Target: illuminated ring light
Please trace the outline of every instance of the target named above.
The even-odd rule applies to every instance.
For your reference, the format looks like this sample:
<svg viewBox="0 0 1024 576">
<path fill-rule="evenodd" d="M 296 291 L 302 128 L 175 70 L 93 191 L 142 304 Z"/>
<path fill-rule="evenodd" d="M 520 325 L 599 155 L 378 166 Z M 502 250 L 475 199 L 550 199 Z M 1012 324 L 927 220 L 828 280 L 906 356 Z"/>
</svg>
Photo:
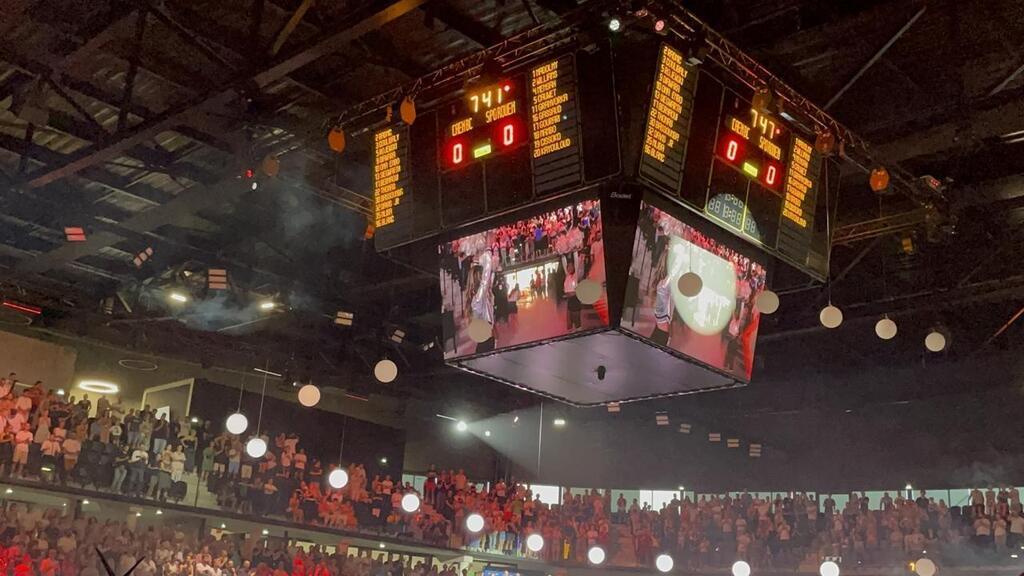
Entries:
<svg viewBox="0 0 1024 576">
<path fill-rule="evenodd" d="M 733 576 L 750 576 L 751 572 L 751 568 L 749 564 L 743 560 L 739 560 L 732 565 L 731 572 Z"/>
<path fill-rule="evenodd" d="M 248 421 L 246 416 L 239 411 L 228 416 L 225 423 L 225 428 L 232 434 L 239 435 L 245 432 L 248 426 Z"/>
<path fill-rule="evenodd" d="M 466 517 L 466 528 L 472 533 L 478 533 L 484 528 L 485 522 L 484 518 L 479 513 L 473 513 Z M 529 536 L 526 543 L 529 548 Z M 543 543 L 542 538 L 541 541 Z"/>
<path fill-rule="evenodd" d="M 329 473 L 328 478 L 328 482 L 329 486 L 335 489 L 342 489 L 347 485 L 349 478 L 347 471 L 341 468 L 336 468 Z"/>
<path fill-rule="evenodd" d="M 137 371 L 150 372 L 158 370 L 159 366 L 155 363 L 146 360 L 132 359 L 125 358 L 118 361 L 119 365 L 124 368 Z"/>
<path fill-rule="evenodd" d="M 827 560 L 820 565 L 819 572 L 820 576 L 839 576 L 840 572 L 840 567 L 835 561 Z"/>
<path fill-rule="evenodd" d="M 416 512 L 420 507 L 421 501 L 418 495 L 414 493 L 407 493 L 402 497 L 401 502 L 402 510 L 408 513 Z"/>
<path fill-rule="evenodd" d="M 119 392 L 119 387 L 115 384 L 110 382 L 98 380 L 83 380 L 79 382 L 78 387 L 83 390 L 99 394 L 115 394 Z"/>
<path fill-rule="evenodd" d="M 541 551 L 544 547 L 545 542 L 541 534 L 535 533 L 527 537 L 526 544 L 528 549 L 533 552 L 537 552 Z"/>
<path fill-rule="evenodd" d="M 674 560 L 670 555 L 666 554 L 660 554 L 656 559 L 655 564 L 657 568 L 660 572 L 665 573 L 669 572 L 673 569 L 674 565 Z"/>
<path fill-rule="evenodd" d="M 252 437 L 247 443 L 245 448 L 248 455 L 253 458 L 261 458 L 267 453 L 267 443 L 261 437 Z"/>
</svg>

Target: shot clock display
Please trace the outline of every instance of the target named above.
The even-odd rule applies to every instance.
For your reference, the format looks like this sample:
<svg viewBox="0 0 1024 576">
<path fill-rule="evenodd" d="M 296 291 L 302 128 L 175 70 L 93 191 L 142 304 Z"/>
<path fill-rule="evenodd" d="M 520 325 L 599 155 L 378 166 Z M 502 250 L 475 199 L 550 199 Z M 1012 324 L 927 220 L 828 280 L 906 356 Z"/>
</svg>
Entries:
<svg viewBox="0 0 1024 576">
<path fill-rule="evenodd" d="M 468 91 L 462 98 L 450 104 L 446 109 L 447 114 L 442 116 L 442 140 L 440 165 L 443 170 L 456 170 L 519 146 L 526 142 L 525 109 L 522 94 L 522 76 L 509 79 Z"/>
</svg>

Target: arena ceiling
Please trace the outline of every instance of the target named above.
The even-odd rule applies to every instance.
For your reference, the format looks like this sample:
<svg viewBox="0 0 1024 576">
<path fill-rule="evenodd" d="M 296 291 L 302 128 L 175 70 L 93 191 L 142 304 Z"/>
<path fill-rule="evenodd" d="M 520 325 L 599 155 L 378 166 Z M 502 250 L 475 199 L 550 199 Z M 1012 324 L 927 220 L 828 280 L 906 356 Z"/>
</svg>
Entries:
<svg viewBox="0 0 1024 576">
<path fill-rule="evenodd" d="M 429 349 L 439 330 L 435 274 L 378 255 L 364 237 L 370 192 L 368 138 L 351 138 L 343 155 L 332 153 L 324 136 L 327 122 L 347 108 L 536 25 L 557 25 L 562 16 L 596 0 L 415 0 L 320 2 L 309 0 L 154 0 L 106 1 L 5 0 L 0 55 L 0 289 L 4 296 L 44 307 L 43 327 L 214 363 L 271 356 L 297 374 L 316 373 L 354 391 L 381 393 L 368 369 L 385 350 L 400 357 L 407 377 L 384 393 L 466 401 L 494 411 L 535 402 L 529 396 L 440 367 L 438 349 Z M 879 198 L 868 189 L 866 173 L 849 165 L 843 172 L 832 258 L 831 299 L 847 313 L 844 329 L 825 333 L 816 320 L 828 291 L 804 278 L 779 276 L 782 310 L 762 324 L 761 371 L 769 382 L 782 382 L 803 359 L 848 372 L 879 364 L 906 366 L 974 358 L 1020 343 L 1024 274 L 1024 5 L 1013 0 L 974 2 L 755 0 L 699 0 L 685 5 L 873 145 L 873 157 L 942 183 L 942 197 L 926 206 L 898 194 Z M 246 304 L 272 298 L 291 309 L 252 321 L 237 310 L 214 306 L 180 315 L 153 294 L 158 290 L 205 281 L 208 268 L 228 269 L 232 291 Z M 938 360 L 921 346 L 925 331 L 936 324 L 950 332 L 954 344 Z M 270 153 L 280 159 L 279 175 L 252 189 L 244 175 Z M 885 346 L 876 341 L 871 327 L 886 312 L 900 322 L 900 338 Z M 778 395 L 780 412 L 804 404 L 800 393 Z M 332 324 L 337 311 L 352 311 L 357 319 L 350 329 Z M 85 242 L 67 242 L 66 227 L 84 227 Z M 929 396 L 925 388 L 897 383 L 901 395 Z M 139 267 L 132 260 L 149 247 L 153 253 Z M 406 334 L 401 344 L 391 340 L 396 328 Z M 863 403 L 863 393 L 848 392 L 850 401 Z"/>
</svg>

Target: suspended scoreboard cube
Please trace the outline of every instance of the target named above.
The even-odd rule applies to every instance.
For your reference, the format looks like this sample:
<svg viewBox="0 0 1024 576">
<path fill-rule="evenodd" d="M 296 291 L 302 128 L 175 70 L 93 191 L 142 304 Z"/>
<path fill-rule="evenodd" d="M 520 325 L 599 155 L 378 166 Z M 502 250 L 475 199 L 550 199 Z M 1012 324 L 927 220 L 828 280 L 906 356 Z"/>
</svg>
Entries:
<svg viewBox="0 0 1024 576">
<path fill-rule="evenodd" d="M 753 302 L 773 274 L 798 272 L 822 280 L 827 271 L 824 199 L 832 166 L 813 150 L 814 130 L 797 117 L 752 107 L 753 90 L 711 63 L 693 66 L 682 49 L 667 41 L 594 46 L 545 56 L 455 94 L 408 126 L 387 126 L 374 135 L 375 242 L 379 251 L 439 270 L 444 360 L 453 366 L 574 405 L 594 405 L 740 386 L 751 381 L 759 316 Z"/>
</svg>

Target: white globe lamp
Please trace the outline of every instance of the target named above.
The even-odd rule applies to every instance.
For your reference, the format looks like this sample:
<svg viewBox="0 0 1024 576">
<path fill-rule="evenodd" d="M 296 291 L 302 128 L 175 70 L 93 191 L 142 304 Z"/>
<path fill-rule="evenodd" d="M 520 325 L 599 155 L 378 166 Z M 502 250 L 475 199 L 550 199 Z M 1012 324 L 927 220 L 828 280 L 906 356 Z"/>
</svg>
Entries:
<svg viewBox="0 0 1024 576">
<path fill-rule="evenodd" d="M 821 563 L 819 568 L 819 572 L 820 576 L 839 576 L 840 572 L 840 567 L 836 562 L 829 560 Z"/>
<path fill-rule="evenodd" d="M 670 555 L 666 554 L 660 554 L 656 559 L 655 563 L 656 567 L 660 572 L 665 573 L 669 572 L 673 569 L 674 565 L 674 560 Z"/>
<path fill-rule="evenodd" d="M 261 458 L 267 453 L 267 444 L 261 437 L 253 437 L 246 443 L 246 453 L 253 458 Z"/>
<path fill-rule="evenodd" d="M 542 550 L 544 546 L 544 538 L 539 534 L 535 533 L 528 536 L 526 543 L 529 550 L 533 552 L 538 552 Z"/>
<path fill-rule="evenodd" d="M 419 496 L 414 493 L 406 493 L 401 500 L 401 508 L 407 513 L 412 513 L 419 510 L 421 502 Z"/>
<path fill-rule="evenodd" d="M 312 384 L 306 384 L 300 388 L 298 392 L 298 399 L 301 405 L 308 407 L 313 407 L 317 405 L 321 398 L 321 392 L 319 388 Z"/>
<path fill-rule="evenodd" d="M 389 359 L 383 359 L 378 361 L 374 368 L 374 373 L 375 377 L 379 382 L 387 384 L 395 380 L 398 374 L 398 368 L 396 363 Z"/>
<path fill-rule="evenodd" d="M 466 519 L 466 527 L 468 531 L 475 534 L 483 530 L 485 523 L 484 517 L 477 513 L 471 513 Z"/>
<path fill-rule="evenodd" d="M 594 565 L 601 565 L 605 560 L 606 555 L 604 550 L 599 546 L 594 546 L 589 549 L 587 554 L 589 562 Z"/>
<path fill-rule="evenodd" d="M 876 323 L 875 328 L 876 335 L 883 340 L 890 340 L 896 336 L 898 329 L 896 323 L 891 319 L 886 316 L 881 319 Z"/>
<path fill-rule="evenodd" d="M 246 416 L 240 412 L 236 412 L 227 417 L 225 425 L 228 432 L 232 434 L 239 435 L 245 432 L 248 426 L 248 420 Z"/>
<path fill-rule="evenodd" d="M 739 560 L 732 565 L 731 571 L 733 576 L 750 576 L 751 572 L 751 568 L 749 564 L 743 560 Z"/>
<path fill-rule="evenodd" d="M 934 353 L 940 352 L 944 350 L 947 344 L 945 335 L 938 331 L 933 329 L 925 338 L 925 345 L 927 350 Z"/>
<path fill-rule="evenodd" d="M 336 468 L 329 473 L 328 478 L 328 482 L 329 486 L 335 489 L 342 489 L 347 485 L 349 478 L 347 471 L 341 468 Z"/>
<path fill-rule="evenodd" d="M 765 289 L 755 299 L 755 305 L 759 312 L 768 315 L 772 314 L 778 310 L 780 303 L 779 296 L 771 290 Z"/>
<path fill-rule="evenodd" d="M 819 317 L 821 324 L 825 327 L 831 329 L 837 328 L 842 324 L 843 318 L 842 311 L 831 303 L 821 310 Z"/>
</svg>

